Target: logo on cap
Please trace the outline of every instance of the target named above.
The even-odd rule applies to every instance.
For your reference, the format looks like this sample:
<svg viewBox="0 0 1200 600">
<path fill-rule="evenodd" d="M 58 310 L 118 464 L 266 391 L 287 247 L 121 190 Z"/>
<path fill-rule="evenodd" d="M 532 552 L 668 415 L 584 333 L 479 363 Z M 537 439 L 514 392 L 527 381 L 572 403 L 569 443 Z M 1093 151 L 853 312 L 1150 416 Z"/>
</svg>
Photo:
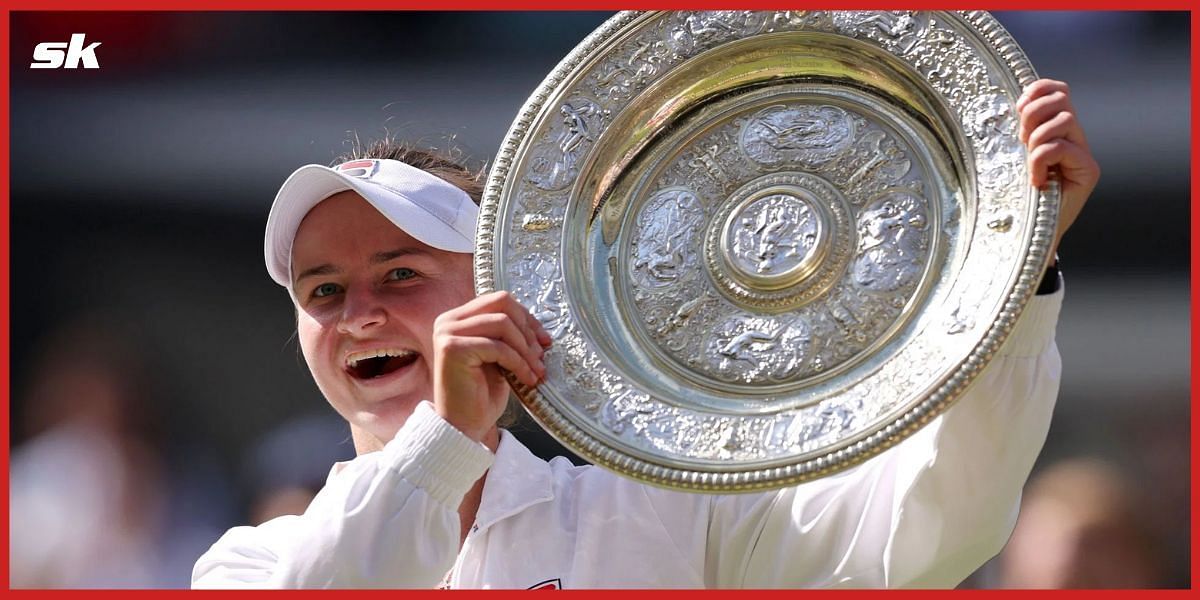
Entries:
<svg viewBox="0 0 1200 600">
<path fill-rule="evenodd" d="M 375 174 L 378 169 L 378 161 L 374 160 L 357 160 L 340 164 L 334 169 L 346 175 L 362 179 L 368 179 Z"/>
</svg>

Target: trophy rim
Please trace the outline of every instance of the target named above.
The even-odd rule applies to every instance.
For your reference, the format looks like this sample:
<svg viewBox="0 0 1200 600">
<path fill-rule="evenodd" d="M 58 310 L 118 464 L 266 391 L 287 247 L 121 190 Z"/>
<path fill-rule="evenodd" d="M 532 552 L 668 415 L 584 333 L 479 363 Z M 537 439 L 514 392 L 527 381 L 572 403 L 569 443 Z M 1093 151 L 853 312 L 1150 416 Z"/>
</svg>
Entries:
<svg viewBox="0 0 1200 600">
<path fill-rule="evenodd" d="M 1018 266 L 1019 273 L 1000 305 L 996 317 L 961 361 L 914 404 L 868 435 L 807 459 L 766 466 L 718 470 L 680 466 L 648 454 L 607 444 L 534 389 L 520 383 L 510 373 L 507 379 L 529 415 L 564 446 L 589 461 L 636 480 L 661 487 L 713 493 L 748 492 L 794 485 L 852 467 L 894 446 L 945 411 L 962 395 L 1005 341 L 1040 281 L 1055 233 L 1059 197 L 1057 183 L 1053 181 L 1036 198 L 1029 245 Z M 489 176 L 480 209 L 474 261 L 476 290 L 480 295 L 498 290 L 496 276 L 496 247 L 499 228 L 506 225 L 501 218 L 502 203 L 520 153 L 546 107 L 566 83 L 605 46 L 644 20 L 663 13 L 659 11 L 624 11 L 613 16 L 579 43 L 548 75 L 525 102 L 504 139 Z M 974 34 L 1004 72 L 1022 88 L 1037 79 L 1034 69 L 1019 46 L 992 15 L 984 11 L 958 11 L 934 15 L 953 15 Z"/>
</svg>

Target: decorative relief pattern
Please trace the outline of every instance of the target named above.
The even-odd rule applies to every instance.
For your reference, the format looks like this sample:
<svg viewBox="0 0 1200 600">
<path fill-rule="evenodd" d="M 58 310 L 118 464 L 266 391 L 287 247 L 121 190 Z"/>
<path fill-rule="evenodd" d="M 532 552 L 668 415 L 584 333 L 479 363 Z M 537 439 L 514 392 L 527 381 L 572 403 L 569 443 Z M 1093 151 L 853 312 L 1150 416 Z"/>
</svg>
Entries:
<svg viewBox="0 0 1200 600">
<path fill-rule="evenodd" d="M 930 201 L 922 195 L 924 168 L 914 166 L 913 150 L 882 124 L 849 109 L 799 99 L 731 115 L 679 151 L 653 183 L 657 190 L 642 203 L 630 206 L 636 215 L 628 265 L 630 296 L 643 333 L 679 368 L 700 378 L 752 389 L 765 385 L 793 384 L 847 364 L 880 339 L 900 318 L 930 257 Z M 745 138 L 766 117 L 798 136 L 803 129 L 822 143 L 798 144 L 767 165 L 744 152 L 716 154 L 704 172 L 718 171 L 738 188 L 731 194 L 723 192 L 731 185 L 687 188 L 696 178 L 696 150 L 720 146 L 721 142 Z M 709 277 L 696 264 L 702 255 Z M 834 285 L 850 271 L 852 281 Z M 842 182 L 841 193 L 832 182 Z"/>
<path fill-rule="evenodd" d="M 627 282 L 642 331 L 668 356 L 698 376 L 747 385 L 792 381 L 827 371 L 851 361 L 897 321 L 929 259 L 931 233 L 957 220 L 957 204 L 943 223 L 932 223 L 934 197 L 923 180 L 927 175 L 902 140 L 869 119 L 838 105 L 783 102 L 733 117 L 695 141 L 663 170 L 633 227 Z M 935 15 L 914 12 L 724 11 L 657 13 L 583 71 L 549 120 L 527 134 L 533 142 L 523 180 L 514 185 L 506 276 L 521 299 L 552 332 L 556 342 L 546 359 L 552 375 L 579 409 L 595 417 L 597 424 L 631 445 L 690 460 L 769 460 L 819 450 L 887 416 L 904 389 L 922 382 L 920 373 L 888 363 L 867 381 L 853 385 L 828 400 L 766 415 L 732 416 L 672 406 L 630 386 L 603 361 L 570 318 L 563 285 L 561 240 L 566 192 L 576 181 L 581 163 L 613 116 L 669 70 L 705 51 L 747 36 L 776 31 L 823 31 L 871 42 L 911 66 L 964 125 L 987 214 L 1018 215 L 1017 222 L 987 229 L 977 246 L 996 265 L 1008 264 L 1015 250 L 998 236 L 1020 226 L 1024 174 L 1023 151 L 1013 132 L 1011 101 L 972 39 Z M 844 200 L 834 202 L 814 192 L 831 222 L 846 221 L 841 256 L 836 243 L 825 261 L 839 261 L 850 274 L 785 313 L 763 308 L 711 285 L 700 265 L 724 201 L 744 183 L 783 171 L 800 172 L 836 187 Z M 765 196 L 762 212 L 745 215 L 746 229 L 733 236 L 733 255 L 758 258 L 745 268 L 769 271 L 804 260 L 815 211 L 778 194 Z M 963 291 L 962 302 L 945 323 L 954 336 L 975 327 L 973 312 L 995 282 L 981 281 Z M 918 340 L 904 350 L 907 362 L 944 361 L 944 350 Z M 774 226 L 789 230 L 787 235 L 773 238 Z"/>
<path fill-rule="evenodd" d="M 778 383 L 794 379 L 805 365 L 812 341 L 811 328 L 803 318 L 784 319 L 756 317 L 743 314 L 723 322 L 712 335 L 708 336 L 704 351 L 709 360 L 709 366 L 714 375 L 723 380 L 750 384 L 767 382 Z"/>
<path fill-rule="evenodd" d="M 741 185 L 752 168 L 743 154 L 739 151 L 736 127 L 725 127 L 688 146 L 679 159 L 668 166 L 669 173 L 664 180 L 677 181 L 688 181 L 700 197 L 706 198 L 724 197 Z"/>
<path fill-rule="evenodd" d="M 547 140 L 532 155 L 527 178 L 535 187 L 545 190 L 561 190 L 571 185 L 578 174 L 577 168 L 580 159 L 589 149 L 602 129 L 608 114 L 594 101 L 586 97 L 578 96 L 562 104 L 558 111 L 560 118 L 547 135 Z"/>
<path fill-rule="evenodd" d="M 786 162 L 806 169 L 813 169 L 829 161 L 845 150 L 854 138 L 853 126 L 848 114 L 842 109 L 832 106 L 794 105 L 780 105 L 769 107 L 754 115 L 742 129 L 740 140 L 742 150 L 752 160 L 769 168 Z"/>
<path fill-rule="evenodd" d="M 858 166 L 845 170 L 844 186 L 851 189 L 862 189 L 867 193 L 881 190 L 884 186 L 892 185 L 903 178 L 912 167 L 912 162 L 894 139 L 881 130 L 870 130 L 858 139 L 850 155 L 850 160 Z M 912 183 L 916 185 L 922 184 L 919 179 Z"/>
<path fill-rule="evenodd" d="M 699 199 L 694 192 L 682 187 L 671 187 L 659 191 L 650 200 L 637 220 L 637 228 L 633 238 L 633 253 L 632 275 L 636 285 L 654 288 L 659 288 L 675 283 L 687 273 L 695 273 L 698 262 L 696 236 L 704 215 Z"/>
<path fill-rule="evenodd" d="M 877 199 L 864 209 L 859 218 L 858 252 L 853 269 L 853 280 L 868 291 L 890 292 L 910 287 L 918 281 L 928 256 L 930 227 L 925 200 L 906 192 L 894 192 Z"/>
<path fill-rule="evenodd" d="M 531 186 L 522 190 L 516 199 L 517 212 L 521 216 L 512 222 L 510 230 L 510 249 L 516 255 L 536 252 L 552 256 L 557 255 L 566 208 L 566 194 L 561 192 L 545 192 Z"/>
<path fill-rule="evenodd" d="M 912 11 L 870 12 L 863 11 L 834 12 L 833 20 L 840 31 L 853 37 L 874 41 L 897 56 L 905 56 L 911 54 L 918 44 L 925 36 L 929 29 L 929 20 L 925 15 Z"/>
<path fill-rule="evenodd" d="M 720 289 L 738 304 L 769 311 L 777 311 L 806 304 L 822 293 L 838 277 L 852 250 L 851 208 L 845 197 L 829 182 L 812 174 L 789 171 L 766 174 L 752 179 L 719 204 L 708 226 L 705 253 L 709 275 Z M 750 245 L 753 236 L 739 244 L 750 254 L 744 257 L 733 246 L 742 232 L 741 211 L 772 195 L 788 196 L 805 203 L 818 223 L 816 240 L 793 270 L 768 276 L 746 267 L 757 263 Z"/>
<path fill-rule="evenodd" d="M 528 308 L 533 316 L 539 320 L 552 337 L 557 337 L 565 331 L 570 322 L 568 310 L 563 291 L 563 285 L 556 258 L 552 255 L 540 253 L 531 253 L 520 257 L 513 261 L 509 271 L 513 282 L 513 293 L 522 304 Z"/>
<path fill-rule="evenodd" d="M 709 12 L 686 12 L 676 13 L 667 28 L 669 33 L 668 44 L 675 54 L 681 56 L 689 56 L 719 44 L 762 32 L 773 19 L 766 12 L 734 11 L 713 11 Z"/>
<path fill-rule="evenodd" d="M 731 230 L 727 234 L 729 241 L 729 249 L 735 268 L 747 273 L 753 273 L 764 276 L 773 276 L 793 270 L 804 263 L 812 254 L 815 249 L 821 229 L 820 218 L 813 206 L 804 198 L 784 193 L 778 193 L 754 200 L 734 216 Z"/>
</svg>

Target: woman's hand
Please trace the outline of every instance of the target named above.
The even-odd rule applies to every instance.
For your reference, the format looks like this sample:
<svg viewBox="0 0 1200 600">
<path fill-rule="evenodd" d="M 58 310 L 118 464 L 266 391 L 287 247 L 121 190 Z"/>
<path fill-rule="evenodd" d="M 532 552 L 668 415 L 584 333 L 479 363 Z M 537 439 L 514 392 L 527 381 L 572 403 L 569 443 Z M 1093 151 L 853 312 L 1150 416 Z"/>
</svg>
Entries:
<svg viewBox="0 0 1200 600">
<path fill-rule="evenodd" d="M 544 379 L 546 372 L 542 358 L 552 339 L 540 324 L 509 292 L 501 291 L 477 297 L 463 305 L 445 312 L 436 319 L 433 332 L 434 360 L 434 405 L 438 414 L 471 438 L 481 442 L 505 410 L 508 397 L 508 385 L 500 369 L 511 371 L 524 385 L 535 386 Z"/>
<path fill-rule="evenodd" d="M 1093 157 L 1071 101 L 1067 83 L 1042 78 L 1026 87 L 1016 106 L 1020 116 L 1019 136 L 1029 149 L 1028 159 L 1032 185 L 1040 188 L 1047 183 L 1051 168 L 1057 168 L 1061 185 L 1061 205 L 1053 251 L 1055 252 L 1063 236 L 1079 214 L 1098 181 L 1101 171 Z"/>
</svg>

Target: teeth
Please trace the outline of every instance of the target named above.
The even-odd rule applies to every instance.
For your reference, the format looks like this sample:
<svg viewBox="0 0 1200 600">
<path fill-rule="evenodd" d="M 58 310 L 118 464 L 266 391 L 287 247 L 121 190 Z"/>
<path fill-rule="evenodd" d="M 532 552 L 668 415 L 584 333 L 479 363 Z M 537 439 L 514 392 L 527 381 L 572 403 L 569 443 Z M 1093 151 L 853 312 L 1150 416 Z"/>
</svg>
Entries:
<svg viewBox="0 0 1200 600">
<path fill-rule="evenodd" d="M 391 357 L 406 357 L 416 353 L 411 350 L 387 349 L 378 349 L 351 353 L 347 356 L 346 363 L 349 368 L 355 368 L 360 361 L 374 358 Z"/>
</svg>

